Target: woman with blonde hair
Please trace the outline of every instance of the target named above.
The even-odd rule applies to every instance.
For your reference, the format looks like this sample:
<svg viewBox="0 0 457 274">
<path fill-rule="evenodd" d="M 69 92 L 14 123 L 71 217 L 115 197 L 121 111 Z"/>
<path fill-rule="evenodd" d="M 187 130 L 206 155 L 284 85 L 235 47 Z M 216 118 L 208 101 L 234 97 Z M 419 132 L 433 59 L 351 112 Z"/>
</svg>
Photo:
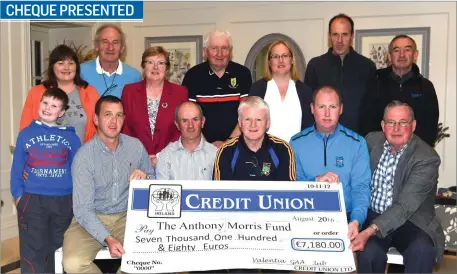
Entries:
<svg viewBox="0 0 457 274">
<path fill-rule="evenodd" d="M 271 125 L 268 133 L 289 142 L 291 137 L 305 128 L 311 126 L 314 121 L 311 113 L 310 106 L 312 102 L 312 90 L 305 84 L 299 80 L 300 76 L 296 64 L 295 56 L 289 44 L 285 41 L 281 40 L 276 40 L 269 47 L 265 58 L 264 73 L 264 78 L 257 81 L 251 86 L 249 96 L 258 96 L 264 99 L 270 107 Z"/>
</svg>

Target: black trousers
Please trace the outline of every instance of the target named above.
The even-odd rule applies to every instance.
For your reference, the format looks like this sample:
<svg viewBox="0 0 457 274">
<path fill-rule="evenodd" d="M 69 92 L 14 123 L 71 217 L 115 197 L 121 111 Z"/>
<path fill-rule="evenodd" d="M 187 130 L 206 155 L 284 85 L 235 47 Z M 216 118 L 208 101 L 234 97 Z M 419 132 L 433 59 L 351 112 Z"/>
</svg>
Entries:
<svg viewBox="0 0 457 274">
<path fill-rule="evenodd" d="M 17 206 L 18 214 L 19 239 L 20 241 L 21 273 L 55 273 L 54 252 L 63 245 L 63 236 L 70 224 L 73 216 L 72 205 L 72 195 L 60 196 L 52 196 L 24 193 Z"/>
<path fill-rule="evenodd" d="M 406 223 L 383 239 L 373 235 L 367 242 L 364 250 L 359 253 L 358 264 L 359 264 L 358 273 L 384 273 L 387 260 L 387 252 L 390 247 L 394 247 L 402 254 L 405 268 L 405 273 L 432 273 L 435 260 L 436 253 L 433 242 L 427 234 L 411 222 L 407 221 Z M 364 227 L 366 228 L 379 214 L 369 209 L 366 221 Z"/>
</svg>

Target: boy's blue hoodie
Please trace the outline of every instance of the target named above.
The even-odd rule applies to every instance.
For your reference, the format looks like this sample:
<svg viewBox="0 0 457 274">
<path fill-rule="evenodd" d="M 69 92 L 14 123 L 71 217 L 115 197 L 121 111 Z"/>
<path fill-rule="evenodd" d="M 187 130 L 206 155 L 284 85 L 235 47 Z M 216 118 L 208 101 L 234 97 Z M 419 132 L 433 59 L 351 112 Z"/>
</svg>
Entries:
<svg viewBox="0 0 457 274">
<path fill-rule="evenodd" d="M 28 127 L 23 129 L 19 134 L 17 139 L 11 171 L 11 193 L 15 200 L 26 192 L 36 194 L 55 196 L 64 196 L 72 193 L 72 186 L 71 165 L 74 157 L 81 144 L 80 140 L 76 134 L 74 127 L 50 127 L 38 120 L 34 120 Z M 23 171 L 27 171 L 28 177 L 26 181 L 23 180 Z"/>
</svg>

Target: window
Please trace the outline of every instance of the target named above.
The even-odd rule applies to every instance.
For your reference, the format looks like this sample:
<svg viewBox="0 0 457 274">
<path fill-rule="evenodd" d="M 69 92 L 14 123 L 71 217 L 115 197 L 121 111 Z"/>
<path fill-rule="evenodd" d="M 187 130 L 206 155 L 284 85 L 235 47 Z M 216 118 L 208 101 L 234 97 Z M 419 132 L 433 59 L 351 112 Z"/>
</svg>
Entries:
<svg viewBox="0 0 457 274">
<path fill-rule="evenodd" d="M 33 40 L 32 39 L 31 44 L 32 53 L 31 56 L 32 80 L 32 86 L 41 84 L 41 83 L 43 79 L 42 75 L 43 73 L 43 61 L 42 46 L 42 42 Z"/>
<path fill-rule="evenodd" d="M 301 76 L 302 81 L 304 76 L 306 66 L 304 57 L 302 52 L 297 44 L 289 37 L 285 35 L 277 33 L 273 33 L 265 36 L 261 38 L 254 44 L 249 52 L 245 62 L 245 66 L 250 69 L 252 78 L 254 82 L 262 78 L 264 75 L 263 71 L 265 56 L 269 47 L 271 43 L 277 40 L 283 40 L 289 43 L 294 53 L 297 65 L 298 70 Z"/>
</svg>

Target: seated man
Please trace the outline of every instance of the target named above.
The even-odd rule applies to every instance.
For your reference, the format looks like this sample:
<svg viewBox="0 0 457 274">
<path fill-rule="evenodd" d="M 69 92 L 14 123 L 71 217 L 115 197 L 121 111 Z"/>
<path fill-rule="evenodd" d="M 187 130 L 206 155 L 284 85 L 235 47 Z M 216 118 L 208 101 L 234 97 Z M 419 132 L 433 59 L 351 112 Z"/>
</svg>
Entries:
<svg viewBox="0 0 457 274">
<path fill-rule="evenodd" d="M 292 149 L 288 143 L 278 138 L 266 133 L 270 125 L 270 114 L 268 104 L 261 98 L 257 96 L 250 96 L 241 102 L 238 108 L 238 124 L 241 131 L 241 135 L 226 142 L 219 148 L 214 165 L 213 180 L 268 181 L 295 181 L 295 166 L 294 157 Z M 220 272 L 209 271 L 209 273 L 288 273 L 290 271 L 274 270 L 266 270 L 246 269 L 233 269 Z"/>
<path fill-rule="evenodd" d="M 315 120 L 315 125 L 305 129 L 291 138 L 291 145 L 294 150 L 297 173 L 297 181 L 338 182 L 343 183 L 343 191 L 348 219 L 348 236 L 350 240 L 354 239 L 366 218 L 370 195 L 370 173 L 368 149 L 364 138 L 339 123 L 339 119 L 344 110 L 339 91 L 333 87 L 325 86 L 316 90 L 313 95 L 313 101 L 310 106 Z"/>
<path fill-rule="evenodd" d="M 269 108 L 266 102 L 258 96 L 250 96 L 240 103 L 238 110 L 238 124 L 241 130 L 242 134 L 238 137 L 232 139 L 223 144 L 216 155 L 214 170 L 214 180 L 285 181 L 295 181 L 295 163 L 292 149 L 288 143 L 276 137 L 270 135 L 266 133 L 270 125 L 270 117 Z"/>
<path fill-rule="evenodd" d="M 405 273 L 432 273 L 432 266 L 441 259 L 444 251 L 444 235 L 439 221 L 435 215 L 434 205 L 440 159 L 435 150 L 419 138 L 413 134 L 416 126 L 413 109 L 405 103 L 393 101 L 385 107 L 383 120 L 381 125 L 383 132 L 373 132 L 368 134 L 366 138 L 369 149 L 373 174 L 371 184 L 371 201 L 364 230 L 360 232 L 350 247 L 354 251 L 362 250 L 359 256 L 359 273 L 384 273 L 387 260 L 386 254 L 389 248 L 393 246 L 403 255 Z"/>
<path fill-rule="evenodd" d="M 193 102 L 184 102 L 175 110 L 175 123 L 178 129 L 181 133 L 179 140 L 171 143 L 160 152 L 157 161 L 156 171 L 158 180 L 211 180 L 215 158 L 217 150 L 217 147 L 206 141 L 202 134 L 202 129 L 206 120 L 202 113 L 200 106 Z"/>
<path fill-rule="evenodd" d="M 63 254 L 63 265 L 66 273 L 101 273 L 100 269 L 92 262 L 101 248 L 107 245 L 112 257 L 120 257 L 124 252 L 122 244 L 124 236 L 129 188 L 129 181 L 136 179 L 147 179 L 156 177 L 145 148 L 138 139 L 120 133 L 124 120 L 124 115 L 122 102 L 119 98 L 109 95 L 100 98 L 96 104 L 94 122 L 97 127 L 97 134 L 88 142 L 78 150 L 72 165 L 73 187 L 73 209 L 75 217 L 64 235 Z"/>
</svg>

